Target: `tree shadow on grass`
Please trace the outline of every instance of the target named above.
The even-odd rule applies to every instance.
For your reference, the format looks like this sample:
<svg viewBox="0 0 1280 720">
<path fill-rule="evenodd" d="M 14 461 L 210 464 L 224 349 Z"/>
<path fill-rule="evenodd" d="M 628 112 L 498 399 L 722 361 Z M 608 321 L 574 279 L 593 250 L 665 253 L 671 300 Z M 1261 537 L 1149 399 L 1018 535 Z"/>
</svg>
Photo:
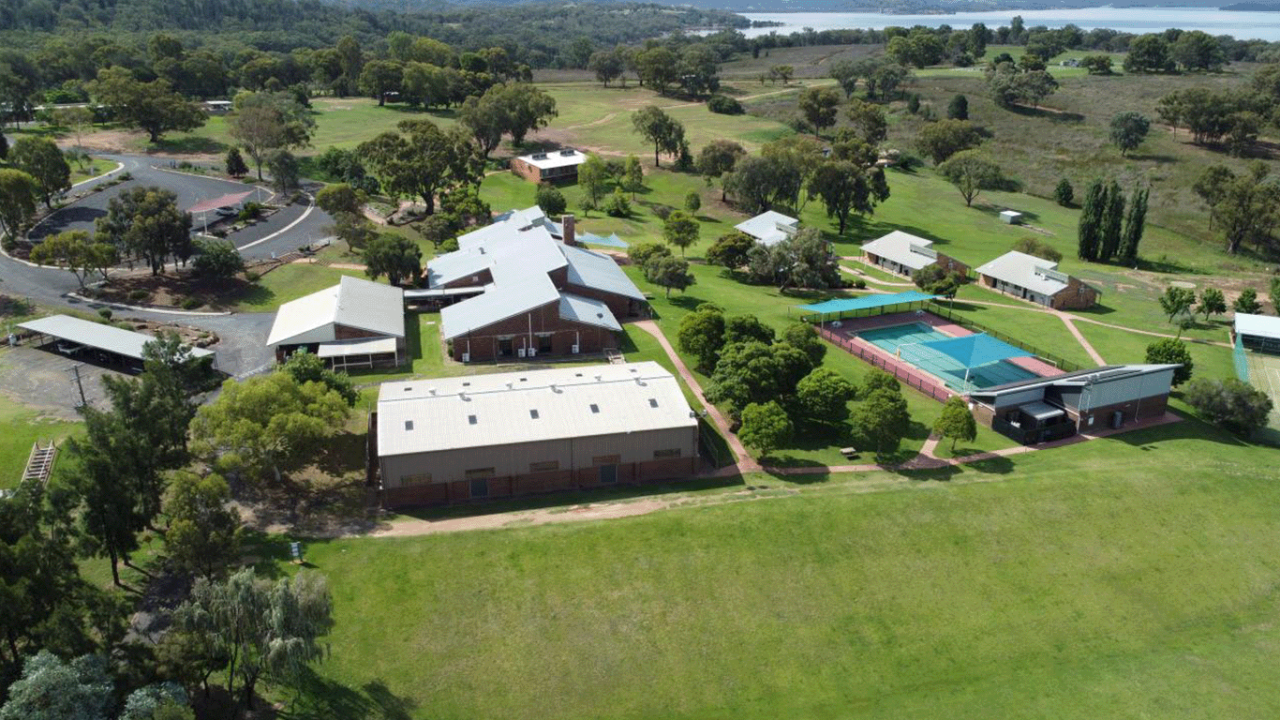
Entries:
<svg viewBox="0 0 1280 720">
<path fill-rule="evenodd" d="M 394 694 L 381 679 L 372 680 L 358 688 L 321 676 L 308 667 L 299 680 L 296 688 L 297 696 L 276 717 L 292 720 L 330 720 L 337 717 L 346 720 L 409 720 L 418 705 L 413 699 Z"/>
<path fill-rule="evenodd" d="M 225 153 L 229 147 L 226 143 L 211 138 L 194 136 L 179 138 L 162 138 L 148 147 L 148 153 L 161 152 L 179 154 L 218 154 Z"/>
<path fill-rule="evenodd" d="M 1027 117 L 1045 118 L 1053 122 L 1066 123 L 1079 123 L 1085 120 L 1084 115 L 1078 113 L 1061 111 L 1056 111 L 1040 107 L 1030 107 L 1019 105 L 1012 105 L 1006 108 L 1009 112 Z"/>
</svg>

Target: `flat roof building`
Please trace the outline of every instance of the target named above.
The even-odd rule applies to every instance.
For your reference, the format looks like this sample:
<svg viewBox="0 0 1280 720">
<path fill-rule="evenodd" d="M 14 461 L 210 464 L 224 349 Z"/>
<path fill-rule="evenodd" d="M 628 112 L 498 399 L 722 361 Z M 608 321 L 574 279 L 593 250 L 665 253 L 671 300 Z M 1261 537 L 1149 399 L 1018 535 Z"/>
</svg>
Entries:
<svg viewBox="0 0 1280 720">
<path fill-rule="evenodd" d="M 56 351 L 69 356 L 76 356 L 86 352 L 94 353 L 100 362 L 140 370 L 144 363 L 144 349 L 146 344 L 157 340 L 154 336 L 105 324 L 59 314 L 19 323 L 18 327 L 42 337 L 41 345 L 53 344 Z M 210 358 L 210 364 L 216 361 L 215 353 L 207 349 L 191 347 L 191 355 L 196 358 Z"/>
<path fill-rule="evenodd" d="M 653 361 L 383 383 L 376 411 L 376 462 L 386 506 L 434 504 L 570 489 L 686 478 L 697 472 L 699 425 L 674 376 Z"/>
<path fill-rule="evenodd" d="M 576 180 L 578 167 L 586 161 L 587 155 L 575 149 L 563 149 L 563 150 L 535 153 L 518 157 L 511 160 L 511 168 L 514 173 L 533 182 L 558 182 Z"/>
<path fill-rule="evenodd" d="M 979 420 L 1005 435 L 1026 444 L 1030 444 L 1067 437 L 1077 432 L 1118 428 L 1129 423 L 1161 416 L 1165 414 L 1176 364 L 1153 365 L 1132 364 L 1092 368 L 1047 378 L 1036 378 L 969 392 L 971 408 Z"/>
<path fill-rule="evenodd" d="M 277 312 L 267 342 L 281 362 L 300 349 L 319 355 L 335 368 L 397 366 L 406 358 L 404 293 L 401 288 L 343 275 L 339 284 L 281 305 Z"/>
<path fill-rule="evenodd" d="M 1017 251 L 1011 251 L 975 269 L 982 285 L 1038 304 L 1058 309 L 1085 309 L 1096 304 L 1099 294 L 1097 289 L 1075 278 L 1057 270 L 1058 263 Z"/>
<path fill-rule="evenodd" d="M 894 231 L 886 235 L 861 246 L 867 262 L 895 274 L 910 277 L 914 272 L 939 263 L 948 272 L 956 271 L 967 276 L 969 267 L 944 254 L 937 252 L 933 247 L 933 241 L 915 236 L 901 231 Z"/>
</svg>

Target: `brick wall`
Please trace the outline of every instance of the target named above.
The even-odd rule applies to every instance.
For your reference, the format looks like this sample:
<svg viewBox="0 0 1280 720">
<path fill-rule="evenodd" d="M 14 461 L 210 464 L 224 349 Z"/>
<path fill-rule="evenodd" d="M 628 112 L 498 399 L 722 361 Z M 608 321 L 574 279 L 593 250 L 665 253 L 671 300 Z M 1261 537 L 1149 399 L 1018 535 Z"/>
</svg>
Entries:
<svg viewBox="0 0 1280 720">
<path fill-rule="evenodd" d="M 580 345 L 580 353 L 597 353 L 609 348 L 615 348 L 619 345 L 614 333 L 606 329 L 565 320 L 559 316 L 559 300 L 538 308 L 453 339 L 451 356 L 458 361 L 462 361 L 462 355 L 469 352 L 471 362 L 495 360 L 499 357 L 500 339 L 511 336 L 513 351 L 509 359 L 518 359 L 516 349 L 527 346 L 530 341 L 536 349 L 539 342 L 538 333 L 548 333 L 552 335 L 551 355 L 571 355 L 575 341 Z M 544 351 L 539 350 L 538 356 L 544 355 Z"/>
<path fill-rule="evenodd" d="M 964 276 L 968 276 L 970 270 L 969 266 L 949 256 L 939 252 L 936 257 L 936 263 L 948 272 L 958 272 Z"/>
<path fill-rule="evenodd" d="M 598 289 L 572 284 L 568 284 L 563 289 L 567 292 L 603 302 L 607 305 L 616 318 L 634 317 L 639 315 L 639 302 L 627 297 L 607 292 Z"/>
<path fill-rule="evenodd" d="M 1087 432 L 1108 429 L 1112 414 L 1117 411 L 1122 412 L 1124 422 L 1128 423 L 1162 415 L 1167 411 L 1168 395 L 1159 395 L 1131 401 L 1093 408 L 1086 412 L 1078 414 L 1078 427 L 1081 432 Z M 1093 425 L 1089 424 L 1089 417 L 1093 417 Z"/>
<path fill-rule="evenodd" d="M 1056 294 L 1052 300 L 1052 306 L 1056 309 L 1085 309 L 1093 306 L 1097 302 L 1098 294 L 1097 290 L 1074 277 L 1070 277 L 1067 288 Z"/>
<path fill-rule="evenodd" d="M 541 181 L 541 171 L 536 167 L 519 158 L 515 158 L 510 161 L 510 167 L 513 173 L 525 179 L 536 183 Z"/>
</svg>

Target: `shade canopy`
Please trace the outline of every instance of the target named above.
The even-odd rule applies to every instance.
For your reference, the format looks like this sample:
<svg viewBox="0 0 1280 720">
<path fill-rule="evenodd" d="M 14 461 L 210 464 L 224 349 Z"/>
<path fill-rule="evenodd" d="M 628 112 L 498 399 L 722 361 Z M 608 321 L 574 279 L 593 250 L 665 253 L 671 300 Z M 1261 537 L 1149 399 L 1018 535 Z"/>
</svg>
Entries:
<svg viewBox="0 0 1280 720">
<path fill-rule="evenodd" d="M 234 206 L 253 194 L 254 190 L 245 192 L 228 194 L 200 202 L 189 208 L 188 212 L 195 214 L 212 211 L 225 206 Z"/>
<path fill-rule="evenodd" d="M 824 314 L 831 314 L 925 301 L 935 299 L 937 296 L 915 291 L 909 291 L 891 294 L 871 294 L 856 298 L 842 298 L 830 300 L 821 303 L 799 306 L 799 309 Z"/>
<path fill-rule="evenodd" d="M 1032 357 L 1031 353 L 994 338 L 984 333 L 922 343 L 921 346 L 946 355 L 956 360 L 966 368 L 974 368 L 1003 360 L 1020 357 Z"/>
</svg>

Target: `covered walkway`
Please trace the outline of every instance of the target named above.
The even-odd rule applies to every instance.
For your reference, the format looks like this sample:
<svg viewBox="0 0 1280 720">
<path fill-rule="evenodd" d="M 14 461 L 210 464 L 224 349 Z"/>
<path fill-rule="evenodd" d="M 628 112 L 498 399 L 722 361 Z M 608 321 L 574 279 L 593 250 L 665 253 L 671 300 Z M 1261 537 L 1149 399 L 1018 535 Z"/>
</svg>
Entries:
<svg viewBox="0 0 1280 720">
<path fill-rule="evenodd" d="M 55 351 L 69 357 L 81 357 L 105 365 L 121 366 L 131 369 L 141 370 L 144 362 L 143 350 L 146 344 L 157 340 L 153 336 L 100 323 L 93 322 L 66 315 L 55 315 L 21 323 L 17 326 L 38 336 L 38 346 L 53 345 Z M 200 358 L 208 357 L 216 368 L 216 356 L 211 350 L 192 347 L 191 352 L 193 357 Z"/>
</svg>

